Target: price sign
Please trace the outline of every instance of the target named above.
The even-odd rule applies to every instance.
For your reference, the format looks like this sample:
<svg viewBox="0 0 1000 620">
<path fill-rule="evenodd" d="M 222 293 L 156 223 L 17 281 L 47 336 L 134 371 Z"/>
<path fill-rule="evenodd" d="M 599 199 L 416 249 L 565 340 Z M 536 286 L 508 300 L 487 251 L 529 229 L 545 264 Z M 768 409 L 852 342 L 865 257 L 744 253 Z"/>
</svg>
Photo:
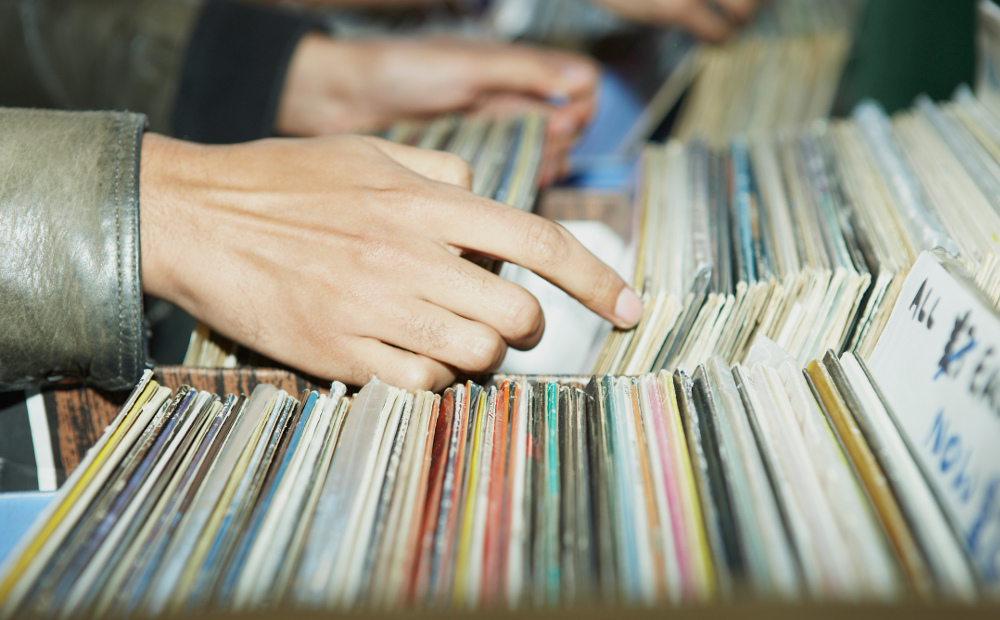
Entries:
<svg viewBox="0 0 1000 620">
<path fill-rule="evenodd" d="M 953 276 L 931 252 L 921 255 L 910 272 L 868 364 L 896 416 L 901 427 L 950 514 L 960 526 L 968 548 L 984 581 L 1000 585 L 1000 315 L 971 284 Z"/>
</svg>

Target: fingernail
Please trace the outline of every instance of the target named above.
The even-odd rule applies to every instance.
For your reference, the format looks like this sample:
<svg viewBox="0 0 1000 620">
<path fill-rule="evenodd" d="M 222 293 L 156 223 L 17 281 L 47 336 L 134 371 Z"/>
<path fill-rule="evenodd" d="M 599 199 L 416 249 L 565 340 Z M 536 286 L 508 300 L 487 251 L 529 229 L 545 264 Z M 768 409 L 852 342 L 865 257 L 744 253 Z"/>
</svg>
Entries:
<svg viewBox="0 0 1000 620">
<path fill-rule="evenodd" d="M 631 326 L 637 324 L 643 311 L 641 299 L 630 287 L 624 286 L 617 299 L 614 314 L 623 322 Z"/>
<path fill-rule="evenodd" d="M 568 94 L 561 92 L 554 92 L 549 95 L 546 100 L 547 103 L 555 107 L 561 107 L 570 103 L 571 98 Z"/>
</svg>

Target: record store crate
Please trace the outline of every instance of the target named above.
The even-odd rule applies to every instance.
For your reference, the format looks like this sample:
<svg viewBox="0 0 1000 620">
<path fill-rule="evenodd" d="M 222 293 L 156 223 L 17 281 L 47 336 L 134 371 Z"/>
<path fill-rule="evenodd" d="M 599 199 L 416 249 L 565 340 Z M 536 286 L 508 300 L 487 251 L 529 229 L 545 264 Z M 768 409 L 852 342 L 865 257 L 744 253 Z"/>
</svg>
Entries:
<svg viewBox="0 0 1000 620">
<path fill-rule="evenodd" d="M 893 604 L 875 603 L 816 602 L 803 595 L 803 599 L 790 602 L 764 599 L 738 586 L 730 598 L 707 604 L 657 605 L 651 606 L 599 603 L 564 605 L 553 608 L 522 607 L 514 610 L 498 607 L 465 610 L 446 607 L 403 609 L 390 612 L 363 608 L 349 612 L 290 610 L 257 611 L 238 615 L 249 618 L 316 618 L 320 617 L 419 618 L 489 618 L 605 618 L 612 614 L 627 613 L 630 618 L 682 618 L 710 620 L 739 617 L 761 617 L 792 620 L 803 618 L 831 619 L 849 617 L 858 620 L 880 618 L 1000 618 L 1000 604 L 985 599 L 973 605 L 944 601 L 929 603 L 906 597 Z M 61 483 L 119 411 L 127 397 L 128 393 L 110 393 L 88 388 L 52 389 L 43 392 L 48 418 L 56 424 L 51 434 L 59 440 L 55 450 Z M 329 386 L 321 385 L 287 370 L 260 368 L 218 369 L 163 366 L 155 370 L 154 379 L 172 390 L 184 385 L 217 393 L 249 393 L 259 384 L 271 384 L 292 394 L 298 394 L 305 390 L 327 390 Z M 582 385 L 586 377 L 529 377 L 519 378 L 547 380 L 559 379 L 563 383 Z M 218 618 L 233 617 L 233 613 L 202 612 L 195 614 L 183 614 L 187 618 Z M 498 375 L 482 382 L 496 383 L 508 377 Z"/>
</svg>

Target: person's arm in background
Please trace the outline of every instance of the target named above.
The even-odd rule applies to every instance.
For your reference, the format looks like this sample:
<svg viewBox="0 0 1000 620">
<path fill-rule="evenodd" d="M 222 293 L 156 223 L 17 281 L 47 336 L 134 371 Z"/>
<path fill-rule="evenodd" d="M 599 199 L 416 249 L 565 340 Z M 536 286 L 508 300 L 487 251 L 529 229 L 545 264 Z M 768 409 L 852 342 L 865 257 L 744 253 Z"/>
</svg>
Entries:
<svg viewBox="0 0 1000 620">
<path fill-rule="evenodd" d="M 613 11 L 626 19 L 656 25 L 675 25 L 680 26 L 699 38 L 712 42 L 719 42 L 731 35 L 752 15 L 757 6 L 767 0 L 589 0 Z M 344 8 L 393 8 L 445 3 L 449 0 L 296 0 L 299 5 L 317 7 L 321 6 Z M 255 0 L 259 2 L 271 3 L 282 2 L 287 0 Z M 464 0 L 456 0 L 453 4 L 462 5 Z"/>
<path fill-rule="evenodd" d="M 231 146 L 203 146 L 142 132 L 146 119 L 131 113 L 0 109 L 0 297 L 0 389 L 19 389 L 48 382 L 80 381 L 106 389 L 128 389 L 146 367 L 141 290 L 178 304 L 216 330 L 279 361 L 321 377 L 361 385 L 373 375 L 406 388 L 443 388 L 459 371 L 480 372 L 496 368 L 508 346 L 529 347 L 538 342 L 545 324 L 537 302 L 529 293 L 462 258 L 465 252 L 509 260 L 536 271 L 621 328 L 634 325 L 642 308 L 638 298 L 612 270 L 598 261 L 558 224 L 469 193 L 469 166 L 454 156 L 356 136 L 293 140 L 272 139 Z"/>
<path fill-rule="evenodd" d="M 516 113 L 529 110 L 544 111 L 548 116 L 542 183 L 547 184 L 556 178 L 571 146 L 593 112 L 598 74 L 595 64 L 580 56 L 523 45 L 441 38 L 425 39 L 388 39 L 344 41 L 310 33 L 301 41 L 291 62 L 275 124 L 281 135 L 310 136 L 383 129 L 402 119 L 418 120 L 445 113 L 462 112 L 490 115 Z"/>
<path fill-rule="evenodd" d="M 384 38 L 376 40 L 342 40 L 319 33 L 306 14 L 290 13 L 259 4 L 229 0 L 212 0 L 206 4 L 188 46 L 175 117 L 176 135 L 199 142 L 232 143 L 271 135 L 314 136 L 351 131 L 383 130 L 396 121 L 426 118 L 443 113 L 542 110 L 549 114 L 545 178 L 550 181 L 594 107 L 598 71 L 591 61 L 576 55 L 506 43 L 435 38 Z"/>
<path fill-rule="evenodd" d="M 610 9 L 627 19 L 657 25 L 677 25 L 687 30 L 698 38 L 712 42 L 720 42 L 735 33 L 738 28 L 749 19 L 762 0 L 590 0 L 595 3 Z"/>
<path fill-rule="evenodd" d="M 127 109 L 148 113 L 152 130 L 204 143 L 236 143 L 279 134 L 313 136 L 339 131 L 382 129 L 397 120 L 426 117 L 446 112 L 539 109 L 549 112 L 546 180 L 550 180 L 592 109 L 597 70 L 583 58 L 516 45 L 448 40 L 337 41 L 321 34 L 321 23 L 309 14 L 233 0 L 210 0 L 204 3 L 182 0 L 0 0 L 0 50 L 6 62 L 0 67 L 0 104 L 68 109 Z"/>
</svg>

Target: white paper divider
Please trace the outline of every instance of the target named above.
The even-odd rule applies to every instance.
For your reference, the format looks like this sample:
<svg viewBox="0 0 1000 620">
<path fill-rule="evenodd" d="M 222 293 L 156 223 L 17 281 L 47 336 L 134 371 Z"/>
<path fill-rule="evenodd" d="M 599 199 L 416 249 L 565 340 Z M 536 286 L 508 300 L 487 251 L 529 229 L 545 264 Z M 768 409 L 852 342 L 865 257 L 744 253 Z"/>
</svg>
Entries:
<svg viewBox="0 0 1000 620">
<path fill-rule="evenodd" d="M 951 515 L 959 525 L 966 544 L 984 582 L 994 586 L 1000 585 L 1000 316 L 971 282 L 946 270 L 937 254 L 924 252 L 909 273 L 886 326 L 867 364 L 898 419 L 898 423 Z"/>
</svg>

